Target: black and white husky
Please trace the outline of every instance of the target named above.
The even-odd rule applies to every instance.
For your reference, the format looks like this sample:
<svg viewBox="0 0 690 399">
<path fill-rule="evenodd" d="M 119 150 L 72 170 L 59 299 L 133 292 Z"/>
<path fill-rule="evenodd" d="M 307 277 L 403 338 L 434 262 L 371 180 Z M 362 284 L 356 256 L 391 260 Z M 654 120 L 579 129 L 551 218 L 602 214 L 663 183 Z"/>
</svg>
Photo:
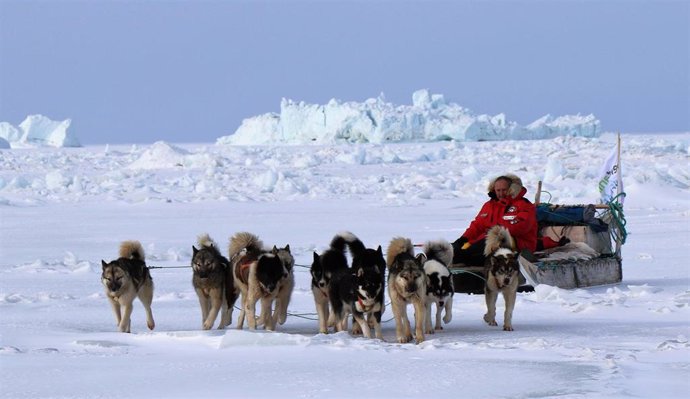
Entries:
<svg viewBox="0 0 690 399">
<path fill-rule="evenodd" d="M 313 256 L 313 260 L 310 271 L 312 277 L 311 286 L 319 322 L 319 332 L 325 334 L 328 332 L 329 320 L 332 320 L 333 315 L 329 308 L 329 294 L 330 286 L 333 275 L 343 272 L 347 272 L 349 269 L 345 253 L 347 242 L 343 235 L 337 234 L 331 241 L 329 248 L 320 255 L 314 251 Z"/>
<path fill-rule="evenodd" d="M 497 326 L 496 317 L 496 304 L 498 293 L 502 293 L 505 303 L 503 331 L 513 331 L 512 322 L 512 315 L 516 299 L 516 295 L 519 283 L 519 273 L 518 253 L 512 249 L 515 248 L 514 241 L 508 230 L 501 226 L 493 226 L 487 234 L 484 254 L 486 258 L 485 268 L 486 272 L 485 297 L 488 312 L 484 315 L 484 320 L 491 326 Z"/>
<path fill-rule="evenodd" d="M 348 269 L 340 269 L 333 274 L 329 289 L 329 299 L 333 312 L 336 331 L 343 331 L 347 329 L 349 315 L 354 316 L 353 331 L 361 331 L 365 338 L 371 338 L 370 324 L 374 329 L 376 338 L 383 340 L 381 328 L 381 316 L 384 310 L 385 261 L 380 245 L 376 250 L 367 248 L 356 236 L 349 232 L 339 234 L 346 242 L 352 255 L 352 267 Z"/>
<path fill-rule="evenodd" d="M 442 330 L 441 319 L 442 310 L 446 310 L 442 320 L 447 324 L 452 320 L 452 307 L 454 291 L 452 276 L 448 267 L 453 258 L 453 249 L 450 243 L 444 240 L 426 242 L 423 248 L 423 265 L 424 271 L 427 277 L 427 284 L 425 306 L 426 306 L 425 329 L 425 333 L 430 334 L 434 334 L 434 330 Z M 432 304 L 436 305 L 435 325 L 432 329 L 432 322 L 431 313 Z"/>
</svg>

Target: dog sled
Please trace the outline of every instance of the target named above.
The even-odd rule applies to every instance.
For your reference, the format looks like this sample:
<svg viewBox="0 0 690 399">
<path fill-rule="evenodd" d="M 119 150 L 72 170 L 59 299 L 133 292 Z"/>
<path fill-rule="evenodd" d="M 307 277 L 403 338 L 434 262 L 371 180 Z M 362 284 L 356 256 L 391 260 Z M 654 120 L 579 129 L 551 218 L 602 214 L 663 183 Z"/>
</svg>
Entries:
<svg viewBox="0 0 690 399">
<path fill-rule="evenodd" d="M 541 183 L 540 181 L 536 200 L 537 206 L 538 236 L 553 242 L 560 242 L 565 244 L 532 253 L 524 251 L 520 253 L 518 259 L 522 276 L 519 291 L 530 291 L 539 283 L 567 289 L 619 283 L 622 279 L 622 261 L 621 250 L 627 236 L 622 206 L 617 200 L 622 193 L 606 204 L 570 205 L 555 205 L 547 203 L 540 204 Z M 478 294 L 482 294 L 486 275 L 483 265 L 472 265 L 456 264 L 449 267 L 454 276 L 455 292 Z"/>
<path fill-rule="evenodd" d="M 544 241 L 559 242 L 557 246 L 532 253 L 524 251 L 519 254 L 518 260 L 520 265 L 521 277 L 519 291 L 528 291 L 538 284 L 544 284 L 566 289 L 578 288 L 619 283 L 622 279 L 622 262 L 621 249 L 627 237 L 622 205 L 624 197 L 620 157 L 621 142 L 619 133 L 617 144 L 605 161 L 600 173 L 598 185 L 603 204 L 575 205 L 556 205 L 540 202 L 543 182 L 539 181 L 535 201 L 537 208 L 538 234 Z M 485 271 L 483 265 L 471 265 L 455 264 L 450 267 L 454 277 L 454 292 L 480 294 L 484 292 Z"/>
</svg>

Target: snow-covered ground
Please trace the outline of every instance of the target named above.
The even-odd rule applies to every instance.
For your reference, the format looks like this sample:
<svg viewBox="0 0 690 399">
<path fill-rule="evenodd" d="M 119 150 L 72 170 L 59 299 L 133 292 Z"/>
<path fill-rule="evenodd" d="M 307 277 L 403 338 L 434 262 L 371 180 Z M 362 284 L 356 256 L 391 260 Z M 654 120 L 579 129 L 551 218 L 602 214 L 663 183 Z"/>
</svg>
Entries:
<svg viewBox="0 0 690 399">
<path fill-rule="evenodd" d="M 90 146 L 78 148 L 17 148 L 0 151 L 0 396 L 9 398 L 212 397 L 440 397 L 681 398 L 690 395 L 690 270 L 686 255 L 690 249 L 690 133 L 667 135 L 621 135 L 628 241 L 623 248 L 623 281 L 616 285 L 570 290 L 538 285 L 533 293 L 519 293 L 511 333 L 483 323 L 485 307 L 482 295 L 455 294 L 452 322 L 420 344 L 397 344 L 389 305 L 384 316 L 384 342 L 340 333 L 319 335 L 308 270 L 313 251 L 322 252 L 336 232 L 350 229 L 369 247 L 386 246 L 393 236 L 407 236 L 415 242 L 439 238 L 454 240 L 462 232 L 485 199 L 488 178 L 511 171 L 523 178 L 532 199 L 538 180 L 545 180 L 542 201 L 557 203 L 593 203 L 598 197 L 596 182 L 599 169 L 616 141 L 612 133 L 593 138 L 564 136 L 546 140 L 335 145 L 247 146 L 155 143 L 147 146 Z M 201 318 L 189 268 L 172 268 L 189 265 L 197 234 L 208 232 L 225 250 L 228 238 L 237 231 L 256 232 L 266 244 L 290 245 L 296 259 L 296 284 L 286 323 L 275 332 L 235 330 L 236 318 L 227 330 L 201 331 Z M 131 334 L 118 333 L 100 282 L 100 261 L 115 259 L 121 240 L 141 240 L 150 266 L 172 267 L 153 270 L 155 331 L 147 331 L 142 304 L 135 302 Z"/>
</svg>

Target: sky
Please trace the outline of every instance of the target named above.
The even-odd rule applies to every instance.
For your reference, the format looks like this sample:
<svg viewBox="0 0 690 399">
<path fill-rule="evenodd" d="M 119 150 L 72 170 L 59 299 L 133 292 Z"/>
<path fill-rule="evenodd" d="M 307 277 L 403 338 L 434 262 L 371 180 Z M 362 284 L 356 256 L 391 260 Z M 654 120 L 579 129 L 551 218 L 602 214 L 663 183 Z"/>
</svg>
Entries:
<svg viewBox="0 0 690 399">
<path fill-rule="evenodd" d="M 17 125 L 29 114 L 42 114 L 54 120 L 72 118 L 71 130 L 84 145 L 102 143 L 209 142 L 234 132 L 245 118 L 279 110 L 281 97 L 323 105 L 331 99 L 360 102 L 383 94 L 389 103 L 410 105 L 413 91 L 425 88 L 479 114 L 505 113 L 508 120 L 525 125 L 544 115 L 595 114 L 605 132 L 690 132 L 690 3 L 681 1 L 503 1 L 499 2 L 395 1 L 108 1 L 28 1 L 0 0 L 0 120 Z"/>
</svg>

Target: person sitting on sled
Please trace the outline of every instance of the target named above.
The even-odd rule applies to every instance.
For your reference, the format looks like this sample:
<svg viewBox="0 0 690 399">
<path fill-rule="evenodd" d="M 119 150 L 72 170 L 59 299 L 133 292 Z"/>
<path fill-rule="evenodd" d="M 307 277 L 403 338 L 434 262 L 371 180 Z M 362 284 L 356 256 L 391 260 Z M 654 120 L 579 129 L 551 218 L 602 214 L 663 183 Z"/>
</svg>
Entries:
<svg viewBox="0 0 690 399">
<path fill-rule="evenodd" d="M 537 249 L 537 227 L 536 208 L 534 204 L 524 197 L 527 191 L 523 186 L 520 178 L 512 174 L 506 174 L 493 179 L 488 186 L 488 194 L 490 198 L 483 206 L 463 235 L 452 244 L 454 252 L 453 264 L 461 263 L 467 265 L 484 265 L 485 259 L 484 254 L 485 238 L 489 229 L 496 225 L 500 225 L 508 229 L 516 244 L 515 250 L 519 252 L 526 250 L 533 252 Z"/>
</svg>

